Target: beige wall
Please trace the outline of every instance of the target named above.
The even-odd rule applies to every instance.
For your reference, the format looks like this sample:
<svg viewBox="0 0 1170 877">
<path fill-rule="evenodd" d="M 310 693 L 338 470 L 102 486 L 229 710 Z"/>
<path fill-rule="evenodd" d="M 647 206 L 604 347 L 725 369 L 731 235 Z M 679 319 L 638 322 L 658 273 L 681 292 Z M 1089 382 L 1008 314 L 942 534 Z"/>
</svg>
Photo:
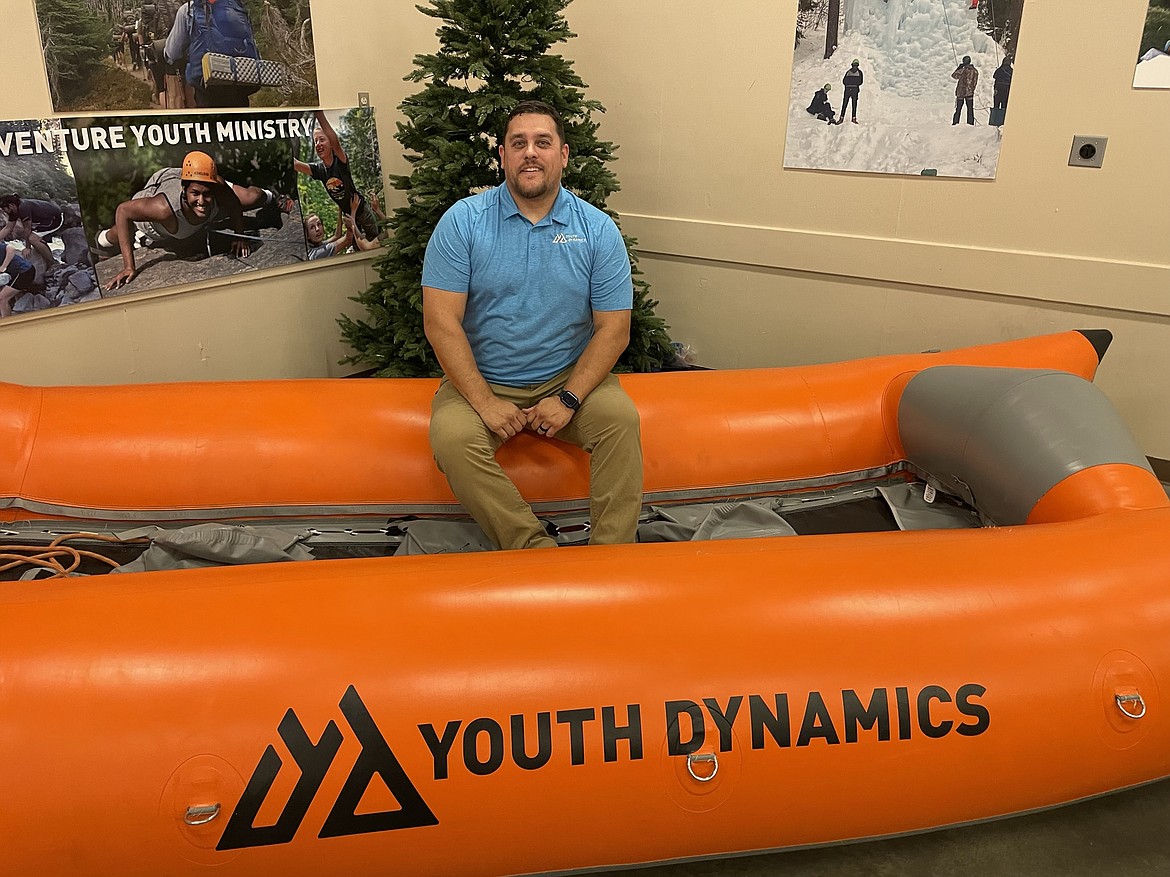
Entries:
<svg viewBox="0 0 1170 877">
<path fill-rule="evenodd" d="M 588 84 L 588 95 L 607 105 L 600 134 L 620 145 L 615 168 L 624 189 L 610 201 L 643 251 L 642 268 L 676 339 L 693 344 L 701 362 L 718 367 L 784 365 L 985 342 L 1075 327 L 1106 327 L 1118 336 L 1098 378 L 1150 454 L 1170 459 L 1170 190 L 1170 92 L 1130 89 L 1146 2 L 1119 3 L 1104 28 L 1094 0 L 1028 0 L 997 181 L 978 181 L 783 170 L 782 163 L 796 0 L 575 0 L 566 13 L 577 38 L 561 48 Z M 19 319 L 0 325 L 0 379 L 43 384 L 344 374 L 334 318 L 371 279 L 370 262 L 353 258 L 346 263 L 137 302 L 118 302 L 66 315 Z M 369 91 L 378 110 L 387 172 L 407 172 L 392 135 L 398 101 L 419 87 L 402 81 L 415 54 L 434 50 L 436 21 L 417 12 L 412 1 L 350 0 L 315 18 L 322 105 L 353 106 L 358 91 Z M 31 69 L 24 88 L 1 99 L 5 119 L 44 115 L 51 111 L 36 46 L 32 0 L 16 0 L 6 18 L 6 69 Z M 1109 137 L 1103 169 L 1069 168 L 1066 160 L 1074 133 Z"/>
</svg>

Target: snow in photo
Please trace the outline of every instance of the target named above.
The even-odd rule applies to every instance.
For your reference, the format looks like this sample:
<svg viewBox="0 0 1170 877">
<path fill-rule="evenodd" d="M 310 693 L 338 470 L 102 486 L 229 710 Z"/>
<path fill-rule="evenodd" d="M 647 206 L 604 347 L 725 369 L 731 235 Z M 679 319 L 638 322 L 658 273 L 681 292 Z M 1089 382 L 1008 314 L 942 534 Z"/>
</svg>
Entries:
<svg viewBox="0 0 1170 877">
<path fill-rule="evenodd" d="M 1010 95 L 1024 0 L 799 0 L 784 167 L 994 179 Z"/>
</svg>

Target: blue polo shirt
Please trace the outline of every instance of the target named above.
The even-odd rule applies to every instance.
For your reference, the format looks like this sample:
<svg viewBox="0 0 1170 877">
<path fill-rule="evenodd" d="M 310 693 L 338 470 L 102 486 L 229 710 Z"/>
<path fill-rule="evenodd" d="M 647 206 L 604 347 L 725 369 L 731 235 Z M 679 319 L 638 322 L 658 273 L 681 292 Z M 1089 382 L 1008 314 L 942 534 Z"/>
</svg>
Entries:
<svg viewBox="0 0 1170 877">
<path fill-rule="evenodd" d="M 633 296 L 629 256 L 619 230 L 609 216 L 562 187 L 549 213 L 535 225 L 521 214 L 505 184 L 455 203 L 439 221 L 427 245 L 422 280 L 423 286 L 468 295 L 463 326 L 480 372 L 488 382 L 517 387 L 543 383 L 575 363 L 593 335 L 592 311 L 631 310 Z"/>
</svg>

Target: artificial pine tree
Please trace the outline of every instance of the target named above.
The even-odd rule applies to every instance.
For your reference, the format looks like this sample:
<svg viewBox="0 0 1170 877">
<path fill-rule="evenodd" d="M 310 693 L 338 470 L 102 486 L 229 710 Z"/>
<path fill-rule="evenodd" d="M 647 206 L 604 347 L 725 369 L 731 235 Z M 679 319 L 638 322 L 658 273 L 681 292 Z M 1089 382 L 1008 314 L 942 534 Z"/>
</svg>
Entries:
<svg viewBox="0 0 1170 877">
<path fill-rule="evenodd" d="M 427 84 L 399 106 L 408 123 L 399 123 L 396 136 L 413 168 L 410 176 L 391 176 L 392 186 L 407 193 L 407 205 L 394 211 L 388 223 L 394 234 L 375 263 L 380 279 L 355 299 L 368 309 L 367 320 L 339 319 L 343 338 L 356 352 L 344 362 L 374 366 L 379 377 L 434 376 L 441 371 L 423 332 L 421 278 L 424 253 L 429 236 L 444 211 L 461 198 L 502 183 L 496 143 L 510 111 L 520 100 L 537 99 L 552 105 L 562 116 L 571 155 L 562 182 L 579 196 L 608 213 L 606 198 L 620 187 L 607 165 L 616 147 L 598 139 L 592 112 L 605 110 L 600 103 L 583 98 L 584 83 L 562 56 L 548 53 L 551 46 L 574 36 L 561 13 L 571 0 L 433 0 L 419 11 L 444 22 L 438 31 L 440 50 L 435 54 L 418 56 L 408 80 Z M 648 298 L 649 285 L 640 278 L 630 237 L 624 238 L 634 263 L 634 298 L 630 344 L 617 365 L 619 371 L 653 371 L 673 362 L 676 357 L 663 321 L 652 312 L 657 303 Z"/>
</svg>

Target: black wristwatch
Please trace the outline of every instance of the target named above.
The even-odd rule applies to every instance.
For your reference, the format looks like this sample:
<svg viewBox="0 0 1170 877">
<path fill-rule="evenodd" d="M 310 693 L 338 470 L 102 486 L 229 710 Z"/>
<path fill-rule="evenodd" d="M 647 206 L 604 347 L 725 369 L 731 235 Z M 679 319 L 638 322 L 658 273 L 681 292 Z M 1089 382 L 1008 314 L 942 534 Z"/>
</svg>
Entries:
<svg viewBox="0 0 1170 877">
<path fill-rule="evenodd" d="M 561 391 L 558 395 L 559 400 L 568 408 L 575 412 L 580 408 L 581 402 L 579 398 L 574 394 L 566 389 Z"/>
</svg>

